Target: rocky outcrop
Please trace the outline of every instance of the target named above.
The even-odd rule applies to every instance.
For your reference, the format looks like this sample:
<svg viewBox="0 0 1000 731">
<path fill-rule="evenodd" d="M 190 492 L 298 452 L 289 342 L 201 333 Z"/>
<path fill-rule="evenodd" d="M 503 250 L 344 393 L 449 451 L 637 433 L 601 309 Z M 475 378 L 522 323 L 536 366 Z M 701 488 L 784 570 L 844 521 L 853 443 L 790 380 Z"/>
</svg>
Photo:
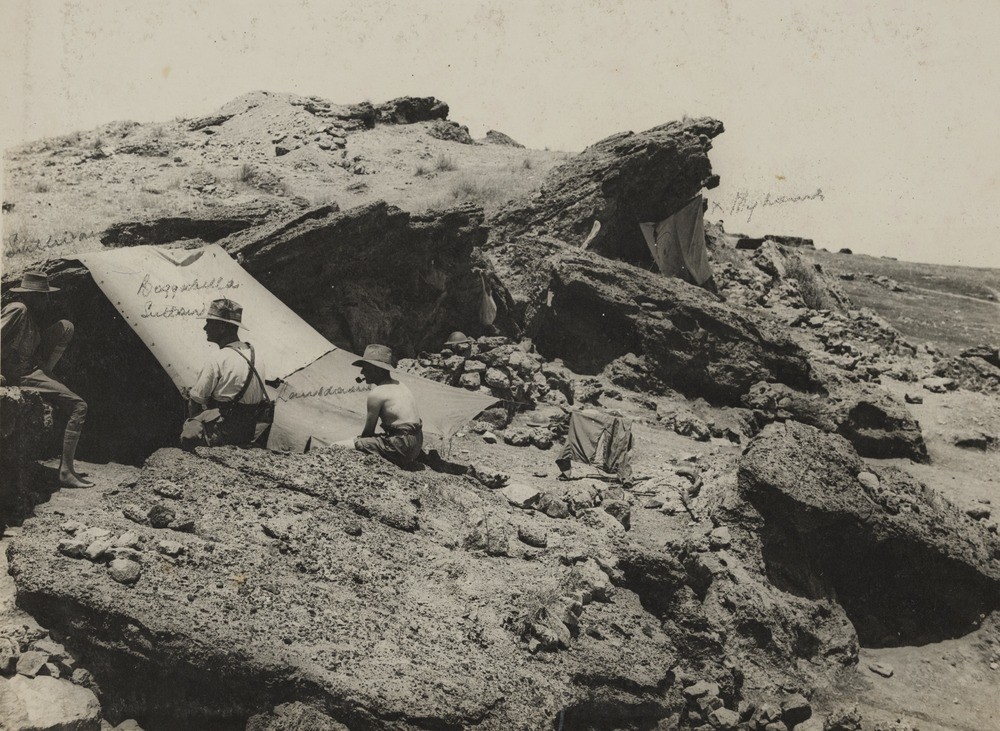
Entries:
<svg viewBox="0 0 1000 731">
<path fill-rule="evenodd" d="M 444 102 L 433 97 L 400 97 L 375 106 L 375 120 L 381 124 L 410 124 L 418 122 L 437 120 L 446 120 L 449 113 L 449 106 Z"/>
<path fill-rule="evenodd" d="M 190 454 L 167 448 L 151 456 L 136 480 L 74 493 L 72 522 L 58 498 L 40 507 L 8 551 L 20 605 L 59 634 L 97 679 L 108 718 L 144 718 L 150 727 L 213 727 L 249 723 L 248 728 L 434 728 L 529 729 L 563 723 L 572 728 L 652 728 L 684 714 L 703 720 L 720 708 L 736 709 L 744 691 L 807 683 L 857 661 L 857 638 L 842 609 L 832 600 L 793 596 L 770 585 L 762 573 L 761 515 L 736 495 L 732 456 L 708 467 L 706 486 L 685 505 L 710 519 L 696 524 L 683 512 L 631 509 L 631 497 L 621 488 L 592 486 L 593 495 L 559 517 L 515 506 L 510 499 L 469 479 L 431 472 L 405 473 L 374 457 L 340 449 L 293 455 L 221 447 Z M 129 581 L 122 581 L 117 565 L 126 561 L 142 567 Z M 177 520 L 149 522 L 166 500 Z"/>
<path fill-rule="evenodd" d="M 302 107 L 305 111 L 316 117 L 326 120 L 335 120 L 341 131 L 346 133 L 367 129 L 371 129 L 375 126 L 377 114 L 375 107 L 369 102 L 363 102 L 356 104 L 343 105 L 335 104 L 323 98 L 313 96 L 311 97 L 292 97 L 289 102 L 294 106 Z M 252 95 L 246 95 L 230 102 L 224 109 L 238 105 L 243 106 L 248 103 L 253 104 Z M 260 92 L 266 96 L 268 92 Z"/>
<path fill-rule="evenodd" d="M 339 450 L 294 456 L 226 448 L 190 454 L 165 449 L 151 457 L 135 485 L 78 493 L 73 526 L 50 504 L 41 507 L 9 551 L 20 606 L 69 638 L 105 692 L 104 705 L 108 717 L 138 717 L 188 728 L 238 722 L 294 701 L 315 705 L 333 719 L 352 728 L 535 728 L 555 721 L 561 710 L 602 698 L 611 717 L 638 707 L 653 724 L 682 702 L 668 675 L 674 659 L 669 640 L 629 590 L 613 588 L 607 574 L 614 561 L 605 522 L 562 524 L 558 531 L 567 548 L 537 549 L 517 540 L 520 524 L 545 531 L 556 519 L 515 509 L 500 495 L 459 478 L 433 473 L 407 474 L 376 458 Z M 93 536 L 133 534 L 128 547 L 110 548 L 94 562 L 55 549 L 85 525 Z M 563 617 L 554 627 L 575 652 L 550 652 L 539 663 L 524 630 L 546 606 L 546 618 Z M 172 510 L 194 520 L 195 533 L 150 526 L 143 516 L 164 497 L 155 490 L 167 480 L 175 487 Z M 139 562 L 142 576 L 130 585 L 115 580 L 111 557 Z M 553 614 L 558 596 L 564 596 L 572 615 Z"/>
<path fill-rule="evenodd" d="M 3 487 L 0 491 L 0 528 L 20 521 L 30 513 L 35 504 L 45 499 L 50 491 L 43 486 L 38 479 L 39 468 L 35 460 L 54 452 L 58 443 L 58 431 L 53 421 L 52 410 L 35 391 L 4 387 L 0 391 L 0 410 L 3 416 L 0 426 L 0 471 L 3 475 Z"/>
<path fill-rule="evenodd" d="M 189 130 L 196 131 L 218 126 L 231 119 L 234 115 L 230 114 L 217 114 L 193 119 L 188 121 L 187 125 Z"/>
<path fill-rule="evenodd" d="M 273 203 L 257 202 L 253 204 L 216 209 L 210 215 L 192 214 L 117 223 L 106 229 L 100 236 L 101 244 L 111 247 L 166 244 L 184 240 L 200 240 L 207 243 L 213 243 L 236 232 L 262 224 L 268 220 L 289 212 Z"/>
<path fill-rule="evenodd" d="M 487 130 L 484 141 L 489 144 L 513 147 L 518 148 L 524 148 L 524 146 L 506 134 L 495 130 Z"/>
<path fill-rule="evenodd" d="M 453 121 L 437 120 L 428 126 L 428 134 L 437 139 L 471 145 L 475 143 L 470 134 L 467 126 L 458 123 Z"/>
<path fill-rule="evenodd" d="M 494 326 L 502 332 L 516 331 L 509 296 L 489 265 L 475 250 L 487 239 L 480 209 L 469 207 L 412 215 L 382 201 L 342 212 L 326 207 L 314 209 L 292 219 L 238 233 L 220 242 L 259 281 L 331 341 L 354 352 L 362 352 L 368 343 L 390 344 L 398 357 L 412 356 L 425 349 L 437 350 L 451 331 L 460 330 L 474 336 L 490 330 L 479 321 L 482 286 L 478 270 L 482 270 L 498 310 Z"/>
<path fill-rule="evenodd" d="M 792 422 L 768 427 L 752 441 L 740 461 L 738 476 L 740 492 L 764 516 L 763 555 L 772 584 L 808 599 L 836 598 L 853 622 L 863 645 L 874 646 L 921 644 L 964 635 L 977 627 L 983 616 L 1000 606 L 1000 541 L 940 496 L 897 468 L 867 466 L 845 439 L 805 425 Z"/>
<path fill-rule="evenodd" d="M 528 329 L 541 353 L 549 358 L 561 358 L 569 368 L 580 374 L 595 374 L 607 368 L 614 382 L 627 388 L 662 393 L 667 387 L 717 403 L 736 405 L 752 384 L 761 379 L 779 381 L 807 391 L 818 388 L 804 351 L 787 339 L 775 326 L 745 310 L 733 310 L 702 289 L 554 242 L 528 240 L 492 251 L 504 280 L 522 300 Z"/>
<path fill-rule="evenodd" d="M 755 250 L 761 247 L 765 242 L 770 241 L 782 246 L 797 247 L 814 248 L 814 240 L 795 236 L 770 234 L 763 237 L 750 237 L 739 234 L 731 234 L 737 238 L 735 246 L 738 249 Z"/>
<path fill-rule="evenodd" d="M 929 457 L 920 427 L 904 404 L 884 390 L 870 385 L 837 380 L 824 380 L 826 394 L 812 394 L 804 393 L 780 384 L 762 382 L 754 385 L 743 398 L 743 403 L 752 409 L 760 422 L 795 420 L 827 432 L 839 434 L 847 439 L 861 456 L 884 459 L 900 457 L 927 463 Z"/>
<path fill-rule="evenodd" d="M 650 265 L 652 260 L 639 228 L 638 222 L 660 221 L 678 210 L 704 187 L 716 187 L 719 178 L 713 176 L 708 154 L 712 139 L 724 131 L 722 123 L 708 117 L 664 124 L 641 133 L 624 132 L 598 142 L 550 172 L 540 190 L 501 209 L 490 222 L 493 227 L 491 242 L 497 245 L 513 241 L 526 234 L 550 235 L 570 244 L 582 244 L 598 220 L 600 229 L 587 248 L 609 257 Z"/>
</svg>

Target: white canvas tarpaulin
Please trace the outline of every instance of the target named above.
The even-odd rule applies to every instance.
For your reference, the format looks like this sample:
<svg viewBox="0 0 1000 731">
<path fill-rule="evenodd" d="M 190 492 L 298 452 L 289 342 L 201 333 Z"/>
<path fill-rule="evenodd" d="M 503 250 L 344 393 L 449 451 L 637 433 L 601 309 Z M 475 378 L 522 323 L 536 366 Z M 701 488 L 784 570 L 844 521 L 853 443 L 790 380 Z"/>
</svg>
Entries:
<svg viewBox="0 0 1000 731">
<path fill-rule="evenodd" d="M 208 342 L 202 329 L 209 302 L 222 297 L 233 299 L 244 307 L 243 320 L 246 329 L 240 332 L 259 351 L 268 378 L 283 377 L 315 360 L 333 348 L 330 343 L 251 276 L 219 246 L 213 245 L 191 250 L 173 250 L 143 245 L 76 257 L 87 267 L 98 286 L 157 359 L 179 389 L 191 386 L 206 360 L 218 346 Z"/>
<path fill-rule="evenodd" d="M 678 212 L 658 223 L 639 223 L 640 227 L 649 249 L 661 272 L 666 275 L 683 278 L 686 270 L 696 284 L 701 285 L 713 275 L 706 254 L 703 215 L 704 209 L 702 196 L 698 195 Z"/>
<path fill-rule="evenodd" d="M 192 386 L 203 364 L 217 346 L 207 341 L 203 328 L 209 301 L 225 296 L 244 306 L 241 338 L 253 344 L 268 379 L 284 379 L 277 391 L 269 389 L 276 402 L 275 420 L 268 447 L 302 451 L 312 435 L 327 443 L 358 435 L 364 426 L 368 385 L 354 382 L 360 371 L 352 363 L 359 357 L 335 347 L 243 269 L 222 247 L 211 245 L 191 251 L 142 246 L 79 256 L 99 287 L 158 360 L 179 390 Z M 497 401 L 490 396 L 442 385 L 422 378 L 398 374 L 414 393 L 424 424 L 425 435 L 447 440 L 475 415 Z"/>
<path fill-rule="evenodd" d="M 287 378 L 277 393 L 277 413 L 281 415 L 272 428 L 268 446 L 274 449 L 303 450 L 309 437 L 326 444 L 357 436 L 365 422 L 368 385 L 355 382 L 360 370 L 352 363 L 359 357 L 338 348 Z M 394 372 L 394 377 L 409 387 L 415 397 L 423 425 L 423 435 L 446 440 L 477 414 L 497 401 L 492 396 L 456 388 L 404 373 Z"/>
</svg>

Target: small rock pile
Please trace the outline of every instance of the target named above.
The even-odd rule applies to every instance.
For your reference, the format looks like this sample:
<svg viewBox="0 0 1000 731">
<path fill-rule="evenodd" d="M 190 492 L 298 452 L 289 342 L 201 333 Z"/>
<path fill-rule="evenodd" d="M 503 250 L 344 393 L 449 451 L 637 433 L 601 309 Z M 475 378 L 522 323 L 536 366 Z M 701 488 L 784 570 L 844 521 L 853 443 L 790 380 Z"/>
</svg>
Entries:
<svg viewBox="0 0 1000 731">
<path fill-rule="evenodd" d="M 1000 392 L 1000 350 L 995 346 L 982 345 L 964 350 L 959 357 L 935 357 L 934 376 L 949 378 L 968 390 L 994 394 Z"/>
<path fill-rule="evenodd" d="M 61 643 L 57 642 L 43 629 L 20 625 L 5 628 L 0 636 L 0 675 L 9 676 L 16 674 L 31 678 L 44 676 L 68 679 L 77 684 L 92 689 L 97 689 L 90 672 L 77 666 L 76 661 Z"/>
<path fill-rule="evenodd" d="M 585 607 L 594 601 L 609 602 L 613 589 L 609 576 L 599 562 L 592 558 L 586 558 L 572 566 L 561 589 L 554 596 L 542 598 L 541 606 L 522 619 L 522 637 L 531 653 L 569 648 L 572 638 L 579 635 L 579 619 Z M 566 559 L 573 562 L 573 556 Z"/>
<path fill-rule="evenodd" d="M 572 516 L 594 527 L 608 528 L 608 515 L 617 528 L 613 531 L 618 533 L 631 527 L 632 505 L 635 499 L 621 487 L 604 488 L 592 481 L 574 481 L 553 490 L 542 491 L 520 483 L 512 483 L 501 487 L 499 491 L 511 505 L 529 511 L 539 511 L 552 518 L 565 519 Z M 528 545 L 535 545 L 531 540 L 527 540 Z M 599 512 L 594 508 L 603 508 Z"/>
<path fill-rule="evenodd" d="M 805 310 L 822 302 L 829 306 L 843 306 L 848 302 L 831 280 L 824 275 L 817 265 L 807 262 L 796 254 L 786 251 L 774 241 L 765 241 L 744 263 L 731 260 L 716 265 L 715 277 L 720 293 L 729 303 L 751 308 L 762 307 L 780 312 Z"/>
<path fill-rule="evenodd" d="M 658 422 L 681 436 L 686 436 L 699 441 L 709 441 L 713 438 L 726 439 L 733 443 L 738 444 L 757 433 L 762 425 L 751 410 L 740 408 L 724 407 L 715 411 L 713 416 L 702 418 L 696 411 L 709 412 L 707 403 L 700 399 L 694 401 L 692 409 L 683 409 L 667 412 L 658 412 L 656 416 Z"/>
<path fill-rule="evenodd" d="M 822 360 L 838 367 L 848 380 L 873 382 L 878 383 L 881 375 L 889 375 L 900 380 L 909 381 L 916 380 L 909 361 L 917 354 L 917 348 L 906 340 L 889 324 L 869 309 L 843 311 L 808 310 L 798 315 L 789 322 L 791 326 L 807 330 L 819 341 L 825 353 Z"/>
<path fill-rule="evenodd" d="M 341 157 L 345 157 L 346 137 L 347 131 L 337 124 L 326 123 L 325 121 L 307 129 L 300 129 L 293 132 L 283 131 L 272 135 L 270 141 L 275 147 L 275 156 L 281 156 L 314 142 L 318 148 L 325 151 L 341 151 Z"/>
<path fill-rule="evenodd" d="M 676 675 L 682 686 L 682 695 L 685 701 L 685 710 L 680 714 L 669 719 L 670 727 L 687 727 L 701 729 L 718 729 L 722 731 L 790 731 L 812 717 L 812 706 L 806 698 L 797 693 L 787 695 L 778 700 L 758 704 L 747 700 L 733 702 L 717 682 L 702 680 L 678 670 Z"/>
<path fill-rule="evenodd" d="M 101 707 L 97 696 L 100 690 L 91 673 L 78 665 L 77 661 L 61 642 L 37 625 L 9 624 L 0 628 L 0 727 L 14 729 L 76 729 L 80 731 L 96 731 L 104 728 L 115 731 L 143 731 L 138 723 L 130 718 L 114 727 L 101 718 Z"/>
<path fill-rule="evenodd" d="M 872 283 L 894 292 L 907 292 L 908 290 L 893 279 L 884 275 L 879 275 L 869 272 L 865 272 L 863 275 Z"/>
<path fill-rule="evenodd" d="M 112 579 L 121 584 L 131 585 L 136 583 L 142 575 L 141 552 L 141 538 L 135 532 L 127 531 L 116 538 L 112 537 L 109 530 L 98 527 L 88 527 L 77 521 L 71 520 L 61 525 L 62 530 L 70 536 L 59 541 L 57 549 L 60 553 L 71 558 L 88 560 L 94 563 L 106 563 Z"/>
<path fill-rule="evenodd" d="M 574 384 L 570 373 L 559 361 L 547 362 L 537 353 L 529 340 L 517 342 L 503 336 L 484 336 L 472 341 L 445 347 L 438 353 L 421 353 L 417 359 L 401 359 L 397 365 L 400 370 L 451 385 L 487 393 L 503 401 L 508 418 L 497 423 L 495 419 L 486 419 L 499 428 L 509 423 L 509 416 L 518 410 L 532 408 L 539 404 L 566 405 L 574 402 Z"/>
</svg>

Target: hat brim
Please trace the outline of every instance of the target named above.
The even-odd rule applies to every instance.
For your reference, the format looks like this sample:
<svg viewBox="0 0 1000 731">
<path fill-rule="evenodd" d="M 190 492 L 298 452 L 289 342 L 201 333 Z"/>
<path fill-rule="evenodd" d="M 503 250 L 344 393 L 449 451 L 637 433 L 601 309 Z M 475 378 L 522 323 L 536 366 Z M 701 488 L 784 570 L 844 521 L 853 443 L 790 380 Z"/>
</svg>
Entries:
<svg viewBox="0 0 1000 731">
<path fill-rule="evenodd" d="M 352 363 L 353 366 L 361 366 L 366 364 L 389 372 L 393 372 L 394 368 L 388 364 L 381 361 L 377 361 L 361 358 Z"/>
<path fill-rule="evenodd" d="M 60 291 L 60 288 L 51 286 L 46 289 L 42 290 L 38 289 L 32 289 L 21 287 L 14 287 L 8 290 L 12 292 L 25 293 L 48 293 Z"/>
<path fill-rule="evenodd" d="M 214 316 L 207 316 L 203 319 L 212 320 L 226 323 L 231 324 L 244 329 L 244 330 L 249 331 L 249 329 L 243 323 L 233 320 L 218 317 Z"/>
</svg>

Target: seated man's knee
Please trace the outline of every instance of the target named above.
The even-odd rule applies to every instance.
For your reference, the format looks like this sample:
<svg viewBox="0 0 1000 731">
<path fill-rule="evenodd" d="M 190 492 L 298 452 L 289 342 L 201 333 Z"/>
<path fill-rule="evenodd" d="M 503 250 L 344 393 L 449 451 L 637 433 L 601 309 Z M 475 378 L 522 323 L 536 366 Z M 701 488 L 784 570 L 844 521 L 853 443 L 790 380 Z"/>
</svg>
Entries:
<svg viewBox="0 0 1000 731">
<path fill-rule="evenodd" d="M 53 346 L 66 345 L 70 342 L 74 335 L 75 331 L 75 327 L 71 321 L 67 320 L 59 320 L 46 329 L 43 339 L 51 342 Z"/>
</svg>

